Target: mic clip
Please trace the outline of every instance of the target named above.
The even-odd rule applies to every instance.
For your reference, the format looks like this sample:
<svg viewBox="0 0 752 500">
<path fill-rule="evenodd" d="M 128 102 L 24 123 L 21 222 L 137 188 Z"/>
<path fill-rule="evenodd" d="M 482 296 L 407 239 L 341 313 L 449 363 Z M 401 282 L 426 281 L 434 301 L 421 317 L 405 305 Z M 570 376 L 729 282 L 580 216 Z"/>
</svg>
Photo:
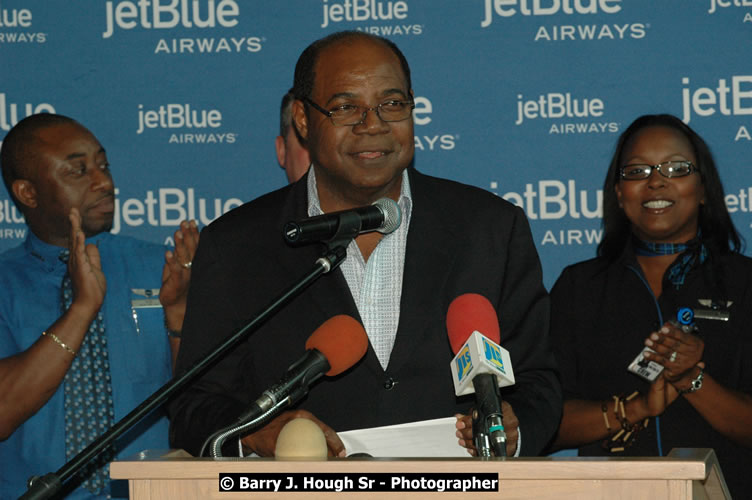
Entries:
<svg viewBox="0 0 752 500">
<path fill-rule="evenodd" d="M 326 248 L 323 255 L 315 263 L 320 266 L 325 274 L 337 268 L 344 260 L 347 256 L 347 248 L 352 240 L 360 233 L 361 225 L 361 218 L 354 213 L 343 213 L 340 218 L 341 222 L 334 236 L 328 240 L 323 242 Z"/>
<path fill-rule="evenodd" d="M 362 219 L 356 212 L 343 212 L 340 216 L 339 220 L 340 222 L 334 235 L 329 239 L 324 242 L 329 253 L 342 253 L 342 261 L 346 256 L 346 249 L 354 238 L 360 234 L 362 225 Z"/>
<path fill-rule="evenodd" d="M 337 242 L 335 245 L 330 242 L 325 243 L 327 247 L 324 253 L 315 263 L 322 269 L 324 275 L 332 270 L 337 268 L 347 256 L 346 248 L 350 241 L 346 242 Z"/>
<path fill-rule="evenodd" d="M 473 409 L 472 416 L 473 439 L 479 457 L 484 458 L 492 457 L 490 437 L 487 432 L 486 419 L 484 414 L 483 416 L 478 409 Z"/>
</svg>

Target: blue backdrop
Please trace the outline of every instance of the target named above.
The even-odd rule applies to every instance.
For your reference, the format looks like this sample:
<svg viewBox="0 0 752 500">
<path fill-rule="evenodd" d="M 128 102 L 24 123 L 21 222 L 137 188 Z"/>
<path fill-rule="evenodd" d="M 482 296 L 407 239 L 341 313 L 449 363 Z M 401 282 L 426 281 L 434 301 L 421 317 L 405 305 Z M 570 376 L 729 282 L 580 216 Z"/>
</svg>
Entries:
<svg viewBox="0 0 752 500">
<path fill-rule="evenodd" d="M 751 242 L 752 161 L 752 0 L 299 0 L 0 0 L 0 140 L 17 120 L 35 112 L 52 111 L 72 116 L 91 129 L 107 149 L 119 195 L 114 231 L 159 242 L 167 241 L 181 218 L 197 218 L 203 226 L 223 212 L 286 183 L 274 153 L 280 97 L 291 85 L 294 65 L 299 53 L 313 40 L 336 30 L 355 29 L 381 34 L 397 42 L 411 63 L 416 101 L 416 166 L 423 172 L 479 186 L 522 206 L 528 214 L 549 288 L 564 265 L 593 256 L 600 237 L 602 182 L 617 136 L 638 114 L 668 112 L 682 117 L 706 139 L 715 153 L 727 194 L 727 204 L 742 235 Z M 0 195 L 0 251 L 21 243 L 27 228 L 4 191 Z"/>
</svg>

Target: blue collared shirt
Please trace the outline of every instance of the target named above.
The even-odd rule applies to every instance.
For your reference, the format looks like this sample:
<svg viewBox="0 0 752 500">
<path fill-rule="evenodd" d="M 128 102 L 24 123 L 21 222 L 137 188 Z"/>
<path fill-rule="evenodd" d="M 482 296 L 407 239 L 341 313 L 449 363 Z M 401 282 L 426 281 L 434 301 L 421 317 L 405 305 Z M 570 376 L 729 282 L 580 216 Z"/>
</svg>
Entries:
<svg viewBox="0 0 752 500">
<path fill-rule="evenodd" d="M 171 378 L 171 358 L 161 307 L 143 307 L 159 301 L 148 300 L 161 287 L 161 272 L 164 262 L 164 247 L 126 237 L 103 233 L 87 240 L 98 247 L 107 284 L 106 296 L 102 308 L 106 324 L 112 380 L 115 421 L 118 421 Z M 30 232 L 23 244 L 0 255 L 0 358 L 5 358 L 28 349 L 62 314 L 60 299 L 62 279 L 67 267 L 59 258 L 61 247 L 45 244 Z M 55 472 L 66 463 L 65 447 L 63 382 L 49 401 L 6 440 L 0 443 L 0 499 L 14 499 L 26 491 L 26 481 L 31 476 Z M 120 438 L 117 457 L 126 457 L 146 449 L 168 449 L 168 422 L 160 408 Z M 92 496 L 86 489 L 78 488 L 67 499 L 104 498 L 108 495 Z M 112 496 L 127 496 L 127 483 L 118 480 L 112 487 Z"/>
</svg>

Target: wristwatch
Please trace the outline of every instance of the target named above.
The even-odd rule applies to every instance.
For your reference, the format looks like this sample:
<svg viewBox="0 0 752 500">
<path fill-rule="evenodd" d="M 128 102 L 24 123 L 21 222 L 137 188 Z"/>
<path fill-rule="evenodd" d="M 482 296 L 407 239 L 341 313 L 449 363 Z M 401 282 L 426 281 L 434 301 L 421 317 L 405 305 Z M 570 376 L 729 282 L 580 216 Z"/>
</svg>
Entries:
<svg viewBox="0 0 752 500">
<path fill-rule="evenodd" d="M 165 316 L 164 320 L 164 324 L 166 333 L 169 338 L 180 339 L 182 336 L 182 331 L 174 330 L 168 325 L 167 319 Z"/>
<path fill-rule="evenodd" d="M 686 389 L 680 389 L 678 394 L 683 394 L 692 393 L 697 391 L 701 388 L 703 383 L 704 369 L 700 368 L 698 375 L 690 382 L 690 387 Z"/>
</svg>

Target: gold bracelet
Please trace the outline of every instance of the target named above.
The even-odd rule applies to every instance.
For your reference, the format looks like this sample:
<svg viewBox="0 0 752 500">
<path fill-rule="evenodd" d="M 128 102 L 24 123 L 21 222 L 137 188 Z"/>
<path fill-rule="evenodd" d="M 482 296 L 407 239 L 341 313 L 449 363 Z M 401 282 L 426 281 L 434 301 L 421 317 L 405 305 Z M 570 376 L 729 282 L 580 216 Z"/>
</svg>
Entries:
<svg viewBox="0 0 752 500">
<path fill-rule="evenodd" d="M 43 330 L 42 335 L 43 336 L 47 336 L 69 353 L 74 356 L 76 356 L 77 352 L 64 343 L 53 333 L 49 333 Z"/>
</svg>

